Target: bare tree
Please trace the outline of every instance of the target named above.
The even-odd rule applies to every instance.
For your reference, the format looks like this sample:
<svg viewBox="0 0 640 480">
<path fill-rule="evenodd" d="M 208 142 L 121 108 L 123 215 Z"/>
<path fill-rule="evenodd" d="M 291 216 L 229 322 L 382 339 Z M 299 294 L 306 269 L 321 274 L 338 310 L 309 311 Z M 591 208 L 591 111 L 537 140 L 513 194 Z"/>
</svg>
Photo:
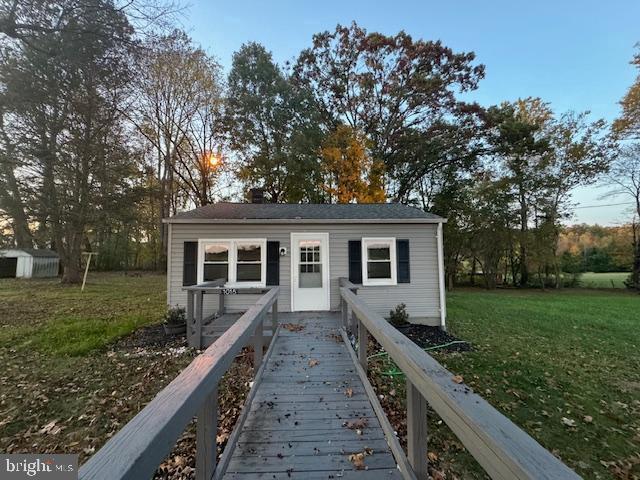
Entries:
<svg viewBox="0 0 640 480">
<path fill-rule="evenodd" d="M 624 196 L 632 199 L 633 205 L 633 242 L 634 256 L 632 273 L 629 282 L 629 286 L 634 289 L 640 290 L 640 227 L 637 222 L 640 221 L 640 143 L 635 143 L 629 145 L 622 149 L 621 154 L 613 161 L 607 178 L 607 182 L 611 189 L 606 196 Z"/>
<path fill-rule="evenodd" d="M 219 136 L 219 121 L 222 93 L 220 67 L 216 61 L 200 48 L 195 47 L 185 32 L 175 31 L 169 35 L 149 41 L 146 45 L 145 54 L 140 65 L 136 89 L 136 104 L 130 118 L 149 144 L 154 158 L 158 184 L 157 224 L 160 235 L 161 252 L 166 255 L 168 229 L 161 221 L 176 211 L 177 207 L 189 202 L 199 205 L 209 203 L 213 181 L 217 170 L 211 161 L 217 150 L 215 146 Z"/>
</svg>

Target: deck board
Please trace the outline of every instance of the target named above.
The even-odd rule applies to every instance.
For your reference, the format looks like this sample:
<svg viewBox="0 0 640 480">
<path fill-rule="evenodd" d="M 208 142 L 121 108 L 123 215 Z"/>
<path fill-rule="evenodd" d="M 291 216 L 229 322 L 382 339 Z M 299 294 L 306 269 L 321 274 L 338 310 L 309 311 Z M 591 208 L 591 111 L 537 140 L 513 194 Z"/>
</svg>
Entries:
<svg viewBox="0 0 640 480">
<path fill-rule="evenodd" d="M 264 374 L 239 436 L 224 477 L 225 480 L 296 478 L 307 480 L 336 478 L 355 479 L 400 479 L 401 476 L 377 418 L 345 344 L 339 341 L 339 315 L 334 313 L 284 314 L 281 323 L 304 324 L 302 331 L 291 331 L 282 327 L 264 370 Z M 366 450 L 373 452 L 365 457 L 366 470 L 358 470 L 348 456 Z M 366 418 L 366 428 L 350 429 L 346 423 Z"/>
</svg>

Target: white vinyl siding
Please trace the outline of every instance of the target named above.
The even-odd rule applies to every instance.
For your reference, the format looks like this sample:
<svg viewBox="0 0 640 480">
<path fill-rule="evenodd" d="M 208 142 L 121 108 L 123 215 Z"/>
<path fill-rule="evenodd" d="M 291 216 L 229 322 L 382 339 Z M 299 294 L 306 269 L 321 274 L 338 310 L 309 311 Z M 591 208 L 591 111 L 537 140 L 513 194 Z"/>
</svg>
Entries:
<svg viewBox="0 0 640 480">
<path fill-rule="evenodd" d="M 388 286 L 362 286 L 357 293 L 367 304 L 384 317 L 388 317 L 390 310 L 400 303 L 405 303 L 413 321 L 435 325 L 440 325 L 438 264 L 436 224 L 270 224 L 171 224 L 170 277 L 168 281 L 168 302 L 173 305 L 186 305 L 186 295 L 182 287 L 184 242 L 205 239 L 231 240 L 264 238 L 268 241 L 277 241 L 287 249 L 287 254 L 280 257 L 280 292 L 278 306 L 281 311 L 291 311 L 291 253 L 290 232 L 329 232 L 330 276 L 330 294 L 331 310 L 338 310 L 340 305 L 339 290 L 339 277 L 348 277 L 348 240 L 361 240 L 368 237 L 394 237 L 410 240 L 411 282 Z M 225 301 L 229 311 L 244 311 L 253 304 L 257 297 L 253 295 L 231 295 Z M 217 304 L 216 295 L 204 295 L 208 311 L 213 311 Z M 397 269 L 395 263 L 391 267 Z"/>
</svg>

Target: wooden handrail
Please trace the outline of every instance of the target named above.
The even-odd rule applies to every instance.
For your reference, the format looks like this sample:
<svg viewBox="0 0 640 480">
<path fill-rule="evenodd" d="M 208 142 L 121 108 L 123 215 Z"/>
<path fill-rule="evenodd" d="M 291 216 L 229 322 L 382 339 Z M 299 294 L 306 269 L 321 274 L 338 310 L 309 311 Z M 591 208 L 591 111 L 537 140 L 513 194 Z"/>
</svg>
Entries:
<svg viewBox="0 0 640 480">
<path fill-rule="evenodd" d="M 183 287 L 183 290 L 189 291 L 208 290 L 218 287 L 222 287 L 226 282 L 224 278 L 220 278 L 218 279 L 204 282 L 194 285 Z"/>
<path fill-rule="evenodd" d="M 489 475 L 495 479 L 579 479 L 578 475 L 482 398 L 464 385 L 456 383 L 451 373 L 373 310 L 347 288 L 341 287 L 341 297 L 354 313 L 361 328 L 375 338 L 406 376 L 408 401 L 408 441 L 409 459 L 419 479 L 426 468 L 426 414 L 424 402 L 428 403 L 451 429 Z M 359 351 L 366 352 L 366 336 L 360 338 Z"/>
<path fill-rule="evenodd" d="M 197 357 L 178 376 L 80 468 L 79 478 L 83 480 L 111 480 L 151 478 L 160 463 L 170 452 L 179 436 L 194 416 L 198 415 L 198 438 L 204 441 L 197 444 L 196 478 L 211 478 L 215 464 L 215 442 L 217 418 L 216 405 L 217 384 L 237 355 L 257 331 L 261 334 L 264 318 L 270 308 L 277 308 L 278 286 L 261 297 L 213 344 Z M 255 355 L 258 361 L 262 355 L 261 351 Z"/>
<path fill-rule="evenodd" d="M 225 312 L 225 297 L 229 295 L 244 294 L 252 294 L 254 295 L 266 293 L 275 287 L 225 287 L 226 281 L 223 277 L 215 280 L 201 283 L 183 288 L 187 295 L 186 316 L 187 329 L 186 332 L 188 345 L 199 349 L 203 347 L 202 331 L 206 320 L 204 313 L 204 294 L 218 294 L 218 308 L 216 316 L 222 316 Z"/>
<path fill-rule="evenodd" d="M 339 283 L 340 287 L 344 287 L 347 288 L 352 291 L 352 292 L 357 294 L 357 291 L 360 287 L 352 283 L 348 278 L 344 277 L 340 277 L 339 279 Z"/>
</svg>

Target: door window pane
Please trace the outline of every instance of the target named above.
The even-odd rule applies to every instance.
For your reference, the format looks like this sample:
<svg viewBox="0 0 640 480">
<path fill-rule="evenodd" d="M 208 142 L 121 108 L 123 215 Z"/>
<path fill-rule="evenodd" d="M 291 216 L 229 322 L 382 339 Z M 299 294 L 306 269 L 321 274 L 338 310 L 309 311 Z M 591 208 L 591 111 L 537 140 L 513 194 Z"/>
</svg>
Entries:
<svg viewBox="0 0 640 480">
<path fill-rule="evenodd" d="M 299 244 L 300 257 L 298 285 L 299 288 L 322 288 L 323 284 L 321 258 L 320 241 L 316 240 L 302 240 Z"/>
<path fill-rule="evenodd" d="M 310 265 L 300 264 L 299 283 L 299 288 L 322 288 L 322 279 L 321 264 Z"/>
</svg>

